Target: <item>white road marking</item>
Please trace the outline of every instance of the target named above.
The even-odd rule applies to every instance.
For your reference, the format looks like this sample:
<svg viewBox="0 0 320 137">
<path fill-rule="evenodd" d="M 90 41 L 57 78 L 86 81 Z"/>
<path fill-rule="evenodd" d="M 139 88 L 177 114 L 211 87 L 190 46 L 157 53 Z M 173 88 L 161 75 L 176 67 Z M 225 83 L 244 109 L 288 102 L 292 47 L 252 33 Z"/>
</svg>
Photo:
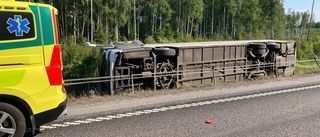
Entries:
<svg viewBox="0 0 320 137">
<path fill-rule="evenodd" d="M 313 86 L 302 87 L 298 88 L 290 89 L 276 91 L 265 93 L 259 93 L 250 95 L 246 95 L 242 96 L 219 99 L 194 103 L 165 107 L 157 108 L 150 110 L 146 110 L 131 112 L 123 114 L 120 114 L 102 117 L 98 117 L 94 119 L 76 120 L 78 121 L 70 122 L 65 122 L 62 124 L 54 124 L 41 126 L 40 129 L 42 131 L 48 129 L 53 129 L 57 128 L 62 127 L 74 126 L 82 124 L 87 124 L 95 122 L 108 121 L 106 120 L 118 119 L 126 117 L 138 116 L 138 115 L 154 113 L 161 112 L 178 109 L 193 107 L 205 105 L 215 104 L 220 103 L 233 101 L 246 99 L 260 97 L 273 95 L 291 92 L 300 91 L 309 89 L 320 88 L 320 85 L 315 85 Z"/>
</svg>

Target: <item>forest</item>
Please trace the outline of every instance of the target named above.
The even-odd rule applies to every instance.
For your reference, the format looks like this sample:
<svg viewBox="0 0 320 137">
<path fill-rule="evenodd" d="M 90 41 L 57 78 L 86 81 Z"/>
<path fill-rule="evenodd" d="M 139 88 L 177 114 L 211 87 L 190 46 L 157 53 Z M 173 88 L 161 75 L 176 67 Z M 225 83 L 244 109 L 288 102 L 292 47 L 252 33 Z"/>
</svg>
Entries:
<svg viewBox="0 0 320 137">
<path fill-rule="evenodd" d="M 231 40 L 254 39 L 286 39 L 301 38 L 306 36 L 308 27 L 320 27 L 320 23 L 315 23 L 313 18 L 310 23 L 310 12 L 297 12 L 290 9 L 286 12 L 283 5 L 283 0 L 25 0 L 36 2 L 51 4 L 59 10 L 59 19 L 61 38 L 68 40 L 72 39 L 74 44 L 86 41 L 97 43 L 105 44 L 116 41 L 123 41 L 140 40 L 146 43 L 184 42 L 189 41 L 216 40 Z"/>
</svg>

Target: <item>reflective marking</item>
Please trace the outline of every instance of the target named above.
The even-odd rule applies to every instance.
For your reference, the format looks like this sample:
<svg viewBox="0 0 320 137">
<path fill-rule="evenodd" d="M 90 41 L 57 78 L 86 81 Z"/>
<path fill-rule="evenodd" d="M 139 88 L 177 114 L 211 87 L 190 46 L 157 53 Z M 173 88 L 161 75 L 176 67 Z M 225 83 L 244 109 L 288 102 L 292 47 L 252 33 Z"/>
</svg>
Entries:
<svg viewBox="0 0 320 137">
<path fill-rule="evenodd" d="M 314 85 L 316 86 L 311 86 L 298 88 L 282 90 L 265 93 L 260 93 L 249 95 L 219 99 L 213 100 L 200 102 L 187 104 L 173 106 L 157 108 L 150 110 L 146 110 L 131 112 L 123 114 L 112 115 L 104 117 L 98 117 L 94 119 L 79 120 L 72 122 L 66 122 L 62 124 L 54 124 L 42 126 L 41 125 L 40 130 L 53 129 L 60 127 L 77 126 L 75 125 L 86 124 L 95 122 L 108 121 L 106 120 L 118 119 L 126 117 L 138 116 L 138 115 L 154 113 L 161 112 L 178 109 L 193 107 L 205 105 L 215 104 L 220 103 L 246 99 L 259 97 L 268 96 L 272 95 L 285 93 L 299 91 L 310 89 L 320 88 L 320 85 Z"/>
</svg>

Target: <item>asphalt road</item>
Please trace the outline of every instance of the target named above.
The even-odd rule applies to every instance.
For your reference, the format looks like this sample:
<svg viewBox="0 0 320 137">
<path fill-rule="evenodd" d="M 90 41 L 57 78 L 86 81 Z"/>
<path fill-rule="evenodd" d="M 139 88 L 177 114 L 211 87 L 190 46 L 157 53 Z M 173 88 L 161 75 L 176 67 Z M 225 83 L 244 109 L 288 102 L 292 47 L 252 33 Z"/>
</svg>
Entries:
<svg viewBox="0 0 320 137">
<path fill-rule="evenodd" d="M 188 136 L 195 137 L 220 136 L 233 137 L 268 136 L 288 136 L 292 137 L 297 136 L 308 136 L 315 137 L 320 136 L 320 86 L 312 86 L 307 88 L 296 88 L 271 90 L 258 93 L 249 94 L 224 98 L 219 98 L 192 100 L 192 102 L 185 102 L 182 104 L 174 104 L 149 108 L 144 108 L 139 110 L 103 112 L 62 119 L 44 126 L 42 131 L 35 137 L 184 137 Z M 204 122 L 209 119 L 213 120 L 212 125 Z"/>
</svg>

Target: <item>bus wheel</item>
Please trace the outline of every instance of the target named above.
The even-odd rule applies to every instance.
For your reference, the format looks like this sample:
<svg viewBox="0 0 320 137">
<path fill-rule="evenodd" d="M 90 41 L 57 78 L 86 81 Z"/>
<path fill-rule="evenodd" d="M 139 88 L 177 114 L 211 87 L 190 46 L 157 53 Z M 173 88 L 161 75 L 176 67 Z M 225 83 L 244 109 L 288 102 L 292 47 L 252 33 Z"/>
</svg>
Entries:
<svg viewBox="0 0 320 137">
<path fill-rule="evenodd" d="M 171 75 L 170 72 L 174 71 L 174 67 L 169 60 L 169 58 L 167 61 L 163 61 L 160 66 L 158 72 L 160 73 L 160 77 L 158 79 L 159 82 L 161 87 L 164 89 L 168 89 L 170 86 L 172 82 L 174 77 L 172 73 Z"/>
<path fill-rule="evenodd" d="M 174 49 L 166 48 L 156 48 L 154 49 L 157 56 L 175 56 L 176 55 L 176 51 Z"/>
</svg>

